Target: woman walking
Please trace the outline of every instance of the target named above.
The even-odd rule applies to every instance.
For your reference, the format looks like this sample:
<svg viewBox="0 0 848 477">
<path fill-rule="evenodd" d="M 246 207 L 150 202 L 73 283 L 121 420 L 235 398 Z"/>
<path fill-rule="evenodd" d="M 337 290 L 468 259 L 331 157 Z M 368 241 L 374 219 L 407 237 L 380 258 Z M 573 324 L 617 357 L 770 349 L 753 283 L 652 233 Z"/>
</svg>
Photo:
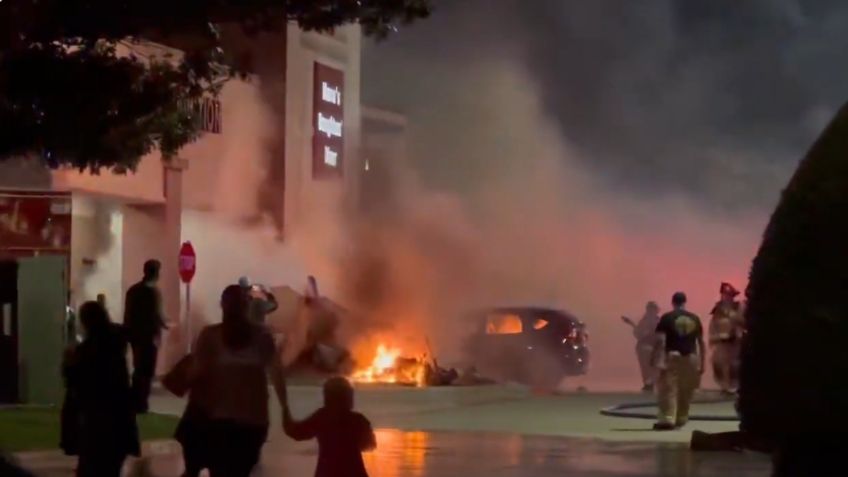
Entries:
<svg viewBox="0 0 848 477">
<path fill-rule="evenodd" d="M 282 405 L 285 391 L 281 365 L 273 338 L 267 328 L 251 322 L 248 317 L 249 297 L 242 287 L 232 284 L 223 291 L 221 299 L 222 322 L 205 328 L 199 336 L 190 374 L 193 407 L 192 414 L 200 419 L 185 416 L 204 432 L 192 432 L 189 427 L 182 440 L 185 449 L 203 449 L 201 458 L 208 467 L 212 477 L 248 477 L 259 460 L 262 447 L 266 439 L 269 425 L 269 401 L 268 382 L 270 377 Z"/>
</svg>

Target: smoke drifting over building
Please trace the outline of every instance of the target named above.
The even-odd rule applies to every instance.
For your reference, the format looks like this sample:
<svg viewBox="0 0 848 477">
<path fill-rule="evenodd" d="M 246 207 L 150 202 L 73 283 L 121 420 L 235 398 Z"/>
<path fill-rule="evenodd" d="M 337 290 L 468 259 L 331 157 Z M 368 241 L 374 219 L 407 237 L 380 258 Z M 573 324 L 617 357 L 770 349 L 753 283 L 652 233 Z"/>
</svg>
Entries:
<svg viewBox="0 0 848 477">
<path fill-rule="evenodd" d="M 622 350 L 631 348 L 633 338 L 618 319 L 621 314 L 637 315 L 649 299 L 667 305 L 672 292 L 683 289 L 690 295 L 691 309 L 706 318 L 721 281 L 729 280 L 742 287 L 770 209 L 795 163 L 830 111 L 844 100 L 847 68 L 833 67 L 847 35 L 830 28 L 829 14 L 841 18 L 848 10 L 835 2 L 751 2 L 742 7 L 722 9 L 710 1 L 662 1 L 643 3 L 556 1 L 439 2 L 435 17 L 365 50 L 363 69 L 364 98 L 370 103 L 400 108 L 409 117 L 409 172 L 419 179 L 417 187 L 405 187 L 393 225 L 384 225 L 384 242 L 420 253 L 419 267 L 400 267 L 402 252 L 368 256 L 382 258 L 383 273 L 394 273 L 396 279 L 370 282 L 424 288 L 417 296 L 435 308 L 422 325 L 432 336 L 451 337 L 458 309 L 477 305 L 546 304 L 565 307 L 589 323 L 595 360 L 592 373 L 595 383 L 613 386 L 637 382 L 635 359 Z M 434 237 L 449 237 L 450 247 L 431 247 Z M 423 209 L 443 219 L 428 222 Z M 387 296 L 404 296 L 396 288 Z"/>
</svg>

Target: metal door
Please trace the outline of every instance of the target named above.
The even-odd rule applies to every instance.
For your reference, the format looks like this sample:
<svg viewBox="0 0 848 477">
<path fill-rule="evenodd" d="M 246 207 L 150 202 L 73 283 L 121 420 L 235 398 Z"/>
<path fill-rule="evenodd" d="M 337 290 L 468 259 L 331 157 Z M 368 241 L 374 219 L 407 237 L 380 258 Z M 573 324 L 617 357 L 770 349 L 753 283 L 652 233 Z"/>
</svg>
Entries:
<svg viewBox="0 0 848 477">
<path fill-rule="evenodd" d="M 65 256 L 42 256 L 22 259 L 18 261 L 18 314 L 18 350 L 20 398 L 22 402 L 33 404 L 56 404 L 61 402 L 62 391 L 61 364 L 64 348 L 64 333 L 67 293 L 66 267 L 67 263 Z"/>
</svg>

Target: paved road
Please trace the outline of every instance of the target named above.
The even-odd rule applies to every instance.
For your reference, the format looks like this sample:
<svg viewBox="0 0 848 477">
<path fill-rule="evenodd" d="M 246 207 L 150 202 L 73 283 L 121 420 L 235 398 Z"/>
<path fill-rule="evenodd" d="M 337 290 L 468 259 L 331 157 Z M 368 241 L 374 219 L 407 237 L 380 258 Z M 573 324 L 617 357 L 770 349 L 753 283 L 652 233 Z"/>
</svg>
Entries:
<svg viewBox="0 0 848 477">
<path fill-rule="evenodd" d="M 402 388 L 371 387 L 357 389 L 357 408 L 370 418 L 375 427 L 415 431 L 475 431 L 530 435 L 591 438 L 625 442 L 656 442 L 687 443 L 693 429 L 709 432 L 735 431 L 737 424 L 730 422 L 694 422 L 681 431 L 660 433 L 650 431 L 652 424 L 650 420 L 613 418 L 600 415 L 599 409 L 624 402 L 653 400 L 651 396 L 635 393 L 577 393 L 553 396 L 535 395 L 522 386 L 486 386 L 482 387 Z M 289 392 L 294 414 L 302 416 L 317 408 L 321 401 L 320 388 L 307 386 L 290 386 Z M 184 404 L 181 400 L 160 396 L 153 400 L 153 407 L 160 412 L 179 414 Z M 731 403 L 695 406 L 694 413 L 733 414 Z M 278 409 L 272 409 L 277 416 Z"/>
<path fill-rule="evenodd" d="M 458 476 L 515 477 L 649 477 L 768 477 L 768 462 L 764 457 L 751 454 L 693 454 L 680 444 L 622 443 L 595 440 L 542 436 L 522 436 L 518 434 L 466 432 L 413 432 L 381 429 L 378 433 L 378 451 L 366 455 L 366 463 L 371 477 L 454 477 Z M 296 444 L 283 440 L 272 440 L 265 448 L 262 465 L 256 477 L 312 475 L 317 452 L 313 444 Z M 172 449 L 152 459 L 150 466 L 153 475 L 160 477 L 176 477 L 180 475 L 181 461 Z M 45 477 L 72 477 L 70 462 L 66 460 L 42 460 L 29 465 Z"/>
<path fill-rule="evenodd" d="M 691 453 L 686 446 L 692 429 L 717 431 L 734 429 L 732 423 L 692 423 L 690 428 L 679 432 L 658 433 L 650 431 L 651 421 L 603 417 L 597 412 L 600 408 L 625 401 L 644 400 L 644 396 L 629 394 L 575 394 L 564 396 L 535 396 L 522 388 L 497 386 L 484 388 L 393 389 L 375 388 L 359 390 L 358 406 L 378 427 L 378 450 L 365 458 L 372 477 L 473 477 L 478 475 L 490 477 L 534 477 L 557 476 L 582 477 L 645 476 L 714 477 L 768 477 L 768 460 L 755 454 Z M 257 476 L 309 476 L 315 464 L 316 450 L 313 443 L 294 444 L 274 428 L 264 451 L 262 468 Z M 162 477 L 179 476 L 181 465 L 177 448 L 166 444 L 151 461 L 152 474 Z M 320 394 L 316 387 L 292 387 L 290 394 L 296 414 L 304 415 L 319 404 Z M 28 463 L 45 477 L 69 477 L 71 465 L 64 459 L 35 458 Z M 154 407 L 159 411 L 179 413 L 183 405 L 181 401 L 161 396 L 154 399 Z M 729 412 L 730 406 L 707 405 L 703 411 Z"/>
</svg>

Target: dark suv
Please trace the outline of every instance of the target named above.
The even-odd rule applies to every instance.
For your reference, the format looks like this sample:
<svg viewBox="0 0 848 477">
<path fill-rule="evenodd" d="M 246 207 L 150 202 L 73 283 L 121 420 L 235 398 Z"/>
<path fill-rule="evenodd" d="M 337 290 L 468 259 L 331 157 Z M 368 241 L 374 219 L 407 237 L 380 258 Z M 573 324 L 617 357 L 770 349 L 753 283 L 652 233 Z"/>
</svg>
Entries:
<svg viewBox="0 0 848 477">
<path fill-rule="evenodd" d="M 499 378 L 534 385 L 555 385 L 564 377 L 584 375 L 588 372 L 589 361 L 588 336 L 585 324 L 572 315 L 562 310 L 536 307 L 505 307 L 477 311 L 470 315 L 474 331 L 466 342 L 467 356 L 471 363 L 483 372 Z"/>
</svg>

